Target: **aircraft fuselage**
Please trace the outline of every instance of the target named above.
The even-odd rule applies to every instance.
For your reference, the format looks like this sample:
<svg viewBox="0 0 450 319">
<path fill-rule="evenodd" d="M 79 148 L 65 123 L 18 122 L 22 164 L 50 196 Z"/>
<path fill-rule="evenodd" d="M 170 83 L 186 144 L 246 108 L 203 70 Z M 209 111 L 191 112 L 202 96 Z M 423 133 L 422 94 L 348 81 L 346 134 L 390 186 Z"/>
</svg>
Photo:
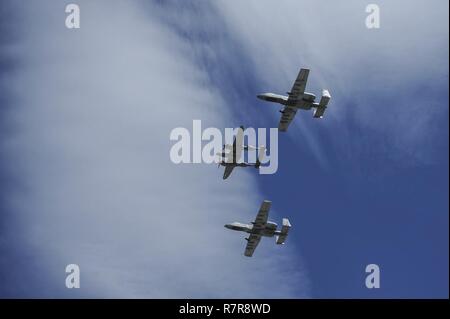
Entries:
<svg viewBox="0 0 450 319">
<path fill-rule="evenodd" d="M 266 237 L 272 237 L 275 235 L 280 235 L 281 233 L 282 232 L 276 230 L 277 228 L 277 224 L 273 222 L 267 222 L 265 228 L 261 230 L 255 230 L 252 224 L 245 224 L 237 222 L 235 222 L 230 224 L 226 224 L 225 227 L 232 230 L 245 232 L 251 234 L 257 234 Z"/>
<path fill-rule="evenodd" d="M 314 103 L 316 96 L 311 93 L 306 92 L 301 95 L 296 99 L 291 98 L 287 96 L 271 93 L 266 93 L 258 95 L 257 97 L 262 100 L 277 103 L 284 105 L 298 108 L 308 110 L 317 105 L 317 103 Z"/>
</svg>

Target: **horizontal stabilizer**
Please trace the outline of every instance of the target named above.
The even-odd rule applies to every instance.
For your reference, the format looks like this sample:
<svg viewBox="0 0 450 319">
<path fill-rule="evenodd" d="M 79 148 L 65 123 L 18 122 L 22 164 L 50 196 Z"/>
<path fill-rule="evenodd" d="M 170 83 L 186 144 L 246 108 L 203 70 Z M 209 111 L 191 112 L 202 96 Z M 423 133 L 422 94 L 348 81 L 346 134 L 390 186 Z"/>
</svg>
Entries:
<svg viewBox="0 0 450 319">
<path fill-rule="evenodd" d="M 264 147 L 263 145 L 259 147 L 251 145 L 246 145 L 248 146 L 244 146 L 244 150 L 259 150 L 263 147 Z"/>
<path fill-rule="evenodd" d="M 322 92 L 322 96 L 320 101 L 319 104 L 321 106 L 322 106 L 326 107 L 329 102 L 331 98 L 331 96 L 328 90 L 323 90 Z"/>
<path fill-rule="evenodd" d="M 324 113 L 331 98 L 331 96 L 328 90 L 323 90 L 321 99 L 318 105 L 316 104 L 317 105 L 313 115 L 314 118 L 322 118 Z"/>
<path fill-rule="evenodd" d="M 314 110 L 313 117 L 316 118 L 323 118 L 323 115 L 325 111 L 326 107 L 323 107 L 319 106 Z"/>
<path fill-rule="evenodd" d="M 277 237 L 276 243 L 279 244 L 284 244 L 285 241 L 288 235 L 289 230 L 291 226 L 291 225 L 288 219 L 287 218 L 283 218 L 282 223 L 281 234 L 278 236 Z"/>
</svg>

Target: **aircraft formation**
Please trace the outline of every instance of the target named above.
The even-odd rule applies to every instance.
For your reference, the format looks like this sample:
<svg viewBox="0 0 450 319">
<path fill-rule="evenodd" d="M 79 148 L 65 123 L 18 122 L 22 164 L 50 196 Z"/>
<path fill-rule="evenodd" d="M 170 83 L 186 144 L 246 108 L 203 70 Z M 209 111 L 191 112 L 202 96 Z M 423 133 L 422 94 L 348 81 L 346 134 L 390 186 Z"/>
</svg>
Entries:
<svg viewBox="0 0 450 319">
<path fill-rule="evenodd" d="M 287 96 L 273 93 L 265 93 L 257 95 L 258 98 L 267 101 L 280 104 L 285 107 L 280 111 L 281 117 L 278 128 L 279 132 L 286 132 L 289 126 L 299 109 L 304 110 L 309 110 L 314 109 L 313 118 L 322 118 L 331 98 L 328 90 L 323 90 L 321 100 L 315 103 L 316 95 L 305 91 L 310 70 L 302 68 L 299 72 L 291 90 L 287 92 Z M 286 218 L 282 218 L 282 226 L 280 230 L 277 230 L 277 224 L 268 220 L 268 216 L 272 201 L 264 200 L 258 212 L 255 220 L 249 224 L 235 222 L 224 226 L 229 229 L 249 233 L 244 255 L 251 258 L 262 237 L 276 237 L 276 244 L 284 244 L 291 226 L 290 221 Z M 228 144 L 223 145 L 222 152 L 217 154 L 220 158 L 219 167 L 224 165 L 225 169 L 223 179 L 227 179 L 231 174 L 235 167 L 250 167 L 259 168 L 262 158 L 265 153 L 265 146 L 259 146 L 243 145 L 243 137 L 244 127 L 242 126 L 238 130 L 232 145 Z M 255 163 L 238 162 L 243 151 L 254 150 L 260 151 L 259 152 Z"/>
</svg>

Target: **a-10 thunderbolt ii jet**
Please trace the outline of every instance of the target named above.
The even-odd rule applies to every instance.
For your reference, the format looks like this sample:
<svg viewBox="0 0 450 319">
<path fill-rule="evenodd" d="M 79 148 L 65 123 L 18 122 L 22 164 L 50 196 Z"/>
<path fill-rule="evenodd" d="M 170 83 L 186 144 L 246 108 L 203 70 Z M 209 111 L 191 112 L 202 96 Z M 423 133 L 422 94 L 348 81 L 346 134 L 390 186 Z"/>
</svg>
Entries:
<svg viewBox="0 0 450 319">
<path fill-rule="evenodd" d="M 256 96 L 259 98 L 266 101 L 278 103 L 284 105 L 284 109 L 280 111 L 282 114 L 278 129 L 284 133 L 295 116 L 298 109 L 309 110 L 313 108 L 315 109 L 313 115 L 314 118 L 322 118 L 324 113 L 331 98 L 328 90 L 323 90 L 321 99 L 320 99 L 319 103 L 315 102 L 316 96 L 311 93 L 305 92 L 306 85 L 310 69 L 301 69 L 290 92 L 287 92 L 288 96 L 271 93 L 265 93 Z"/>
<path fill-rule="evenodd" d="M 245 224 L 237 222 L 225 225 L 226 228 L 238 231 L 242 231 L 251 234 L 247 239 L 246 237 L 247 243 L 244 255 L 248 257 L 252 256 L 262 236 L 267 237 L 271 237 L 276 236 L 276 244 L 284 244 L 291 226 L 290 222 L 287 218 L 283 218 L 282 222 L 282 226 L 280 231 L 277 230 L 277 224 L 268 220 L 268 216 L 272 201 L 264 200 L 260 208 L 255 221 L 250 224 Z"/>
<path fill-rule="evenodd" d="M 216 155 L 220 155 L 219 167 L 224 165 L 225 169 L 223 179 L 227 179 L 231 174 L 235 167 L 250 167 L 259 168 L 263 157 L 265 152 L 265 146 L 256 147 L 251 145 L 245 146 L 243 145 L 244 135 L 244 127 L 240 126 L 235 137 L 232 145 L 226 143 L 223 147 L 222 151 Z M 238 162 L 242 154 L 242 150 L 259 150 L 259 152 L 255 163 Z"/>
</svg>

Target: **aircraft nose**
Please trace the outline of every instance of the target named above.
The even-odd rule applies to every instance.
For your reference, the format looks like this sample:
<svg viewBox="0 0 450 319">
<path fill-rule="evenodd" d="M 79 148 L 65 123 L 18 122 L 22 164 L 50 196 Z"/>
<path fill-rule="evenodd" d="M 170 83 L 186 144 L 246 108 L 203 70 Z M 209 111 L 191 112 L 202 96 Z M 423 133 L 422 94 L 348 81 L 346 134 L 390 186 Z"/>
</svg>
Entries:
<svg viewBox="0 0 450 319">
<path fill-rule="evenodd" d="M 225 224 L 224 227 L 230 229 L 232 228 L 230 224 Z"/>
<path fill-rule="evenodd" d="M 265 95 L 264 94 L 261 94 L 257 95 L 257 99 L 258 98 L 262 100 L 265 100 Z"/>
</svg>

